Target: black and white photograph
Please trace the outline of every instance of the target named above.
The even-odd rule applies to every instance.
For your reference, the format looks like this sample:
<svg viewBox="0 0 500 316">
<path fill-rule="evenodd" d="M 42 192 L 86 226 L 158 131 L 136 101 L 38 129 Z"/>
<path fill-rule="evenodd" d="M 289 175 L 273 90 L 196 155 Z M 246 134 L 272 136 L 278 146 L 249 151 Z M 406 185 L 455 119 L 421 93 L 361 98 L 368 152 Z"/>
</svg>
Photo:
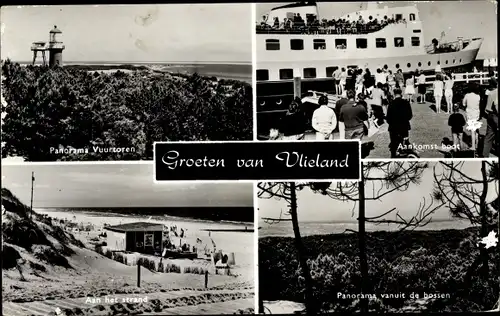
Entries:
<svg viewBox="0 0 500 316">
<path fill-rule="evenodd" d="M 328 2 L 262 3 L 256 4 L 255 34 L 256 38 L 255 66 L 257 105 L 257 132 L 259 140 L 314 140 L 361 139 L 366 150 L 365 157 L 371 159 L 404 158 L 477 158 L 498 157 L 497 28 L 497 1 L 473 0 L 469 1 L 393 2 Z"/>
<path fill-rule="evenodd" d="M 408 161 L 364 162 L 361 182 L 260 182 L 257 189 L 259 282 L 258 289 L 259 311 L 265 314 L 339 312 L 429 312 L 500 312 L 500 264 L 498 184 L 498 164 L 486 161 L 451 161 L 415 162 Z"/>
<path fill-rule="evenodd" d="M 154 184 L 152 180 L 153 164 L 92 164 L 79 163 L 75 164 L 30 164 L 2 166 L 2 316 L 34 315 L 186 315 L 217 314 L 253 314 L 255 305 L 254 262 L 255 236 L 254 232 L 253 183 L 170 183 Z"/>
<path fill-rule="evenodd" d="M 2 158 L 17 161 L 91 161 L 114 160 L 151 160 L 153 156 L 153 141 L 202 141 L 253 140 L 252 63 L 252 4 L 222 4 L 101 5 L 29 6 L 7 6 L 1 8 L 2 34 L 1 56 L 2 68 Z"/>
</svg>

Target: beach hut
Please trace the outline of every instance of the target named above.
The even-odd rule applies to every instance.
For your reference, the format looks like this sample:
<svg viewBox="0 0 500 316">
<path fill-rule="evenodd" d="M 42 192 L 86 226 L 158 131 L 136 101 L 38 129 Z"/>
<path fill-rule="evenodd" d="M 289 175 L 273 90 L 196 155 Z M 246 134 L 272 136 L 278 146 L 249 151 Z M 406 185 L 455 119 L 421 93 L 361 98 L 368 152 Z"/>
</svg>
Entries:
<svg viewBox="0 0 500 316">
<path fill-rule="evenodd" d="M 147 254 L 161 254 L 163 249 L 162 250 L 163 225 L 159 224 L 143 222 L 136 222 L 105 227 L 103 228 L 108 231 L 107 236 L 107 247 L 113 251 L 124 251 L 137 252 Z"/>
</svg>

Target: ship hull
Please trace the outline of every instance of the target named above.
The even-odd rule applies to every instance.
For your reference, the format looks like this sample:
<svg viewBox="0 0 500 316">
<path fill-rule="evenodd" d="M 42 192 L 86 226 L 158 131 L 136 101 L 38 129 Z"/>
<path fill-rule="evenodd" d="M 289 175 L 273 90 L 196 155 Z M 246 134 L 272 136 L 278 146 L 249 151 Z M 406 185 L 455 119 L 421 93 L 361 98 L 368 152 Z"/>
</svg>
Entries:
<svg viewBox="0 0 500 316">
<path fill-rule="evenodd" d="M 417 69 L 426 72 L 434 72 L 439 61 L 441 69 L 447 71 L 452 71 L 458 68 L 463 68 L 475 61 L 482 41 L 477 41 L 462 51 L 438 54 L 422 54 L 418 55 L 384 58 L 346 59 L 337 59 L 326 61 L 276 62 L 268 63 L 263 62 L 259 63 L 257 69 L 263 68 L 268 69 L 294 68 L 294 74 L 300 74 L 300 69 L 309 67 L 324 68 L 332 64 L 347 68 L 349 67 L 356 66 L 364 69 L 369 68 L 373 74 L 376 69 L 387 65 L 388 69 L 395 71 L 398 65 L 406 74 Z M 293 99 L 293 80 L 276 80 L 274 81 L 257 81 L 256 89 L 257 97 L 257 111 L 258 115 L 257 124 L 258 135 L 266 135 L 271 127 L 277 122 Z M 321 77 L 323 78 L 306 79 L 302 78 L 301 90 L 303 94 L 310 90 L 330 93 L 334 93 L 335 89 L 335 85 L 332 77 Z M 353 83 L 348 81 L 348 85 Z"/>
</svg>

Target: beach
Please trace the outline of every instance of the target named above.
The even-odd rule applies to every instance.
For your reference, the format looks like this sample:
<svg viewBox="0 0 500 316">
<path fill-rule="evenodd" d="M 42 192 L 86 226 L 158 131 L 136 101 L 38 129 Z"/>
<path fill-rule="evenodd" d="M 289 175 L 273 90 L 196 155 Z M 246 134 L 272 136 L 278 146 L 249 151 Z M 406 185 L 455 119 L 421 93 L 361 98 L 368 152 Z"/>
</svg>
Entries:
<svg viewBox="0 0 500 316">
<path fill-rule="evenodd" d="M 94 230 L 89 232 L 83 231 L 73 232 L 77 238 L 81 239 L 84 243 L 90 238 L 103 231 L 104 224 L 111 225 L 118 225 L 136 222 L 144 222 L 168 225 L 169 227 L 174 225 L 185 230 L 187 236 L 186 240 L 190 244 L 195 246 L 197 238 L 206 239 L 210 234 L 205 229 L 231 229 L 248 227 L 253 229 L 253 223 L 220 223 L 205 221 L 176 218 L 162 219 L 162 216 L 134 215 L 115 214 L 111 213 L 106 215 L 100 212 L 59 211 L 55 209 L 36 209 L 35 211 L 40 214 L 44 214 L 57 219 L 65 219 L 78 224 L 94 226 Z M 254 245 L 252 233 L 229 232 L 210 232 L 211 237 L 216 244 L 218 249 L 228 252 L 234 252 L 239 272 L 241 268 L 242 279 L 253 281 L 253 269 L 254 261 L 253 257 Z"/>
<path fill-rule="evenodd" d="M 103 231 L 104 224 L 115 225 L 139 221 L 175 225 L 184 229 L 189 241 L 209 234 L 203 229 L 228 229 L 249 226 L 253 224 L 219 223 L 211 223 L 207 221 L 191 221 L 187 218 L 162 220 L 160 216 L 128 216 L 121 214 L 94 214 L 90 212 L 73 212 L 44 209 L 37 209 L 33 221 L 43 232 L 61 227 L 67 236 L 73 236 L 82 243 L 82 247 L 74 244 L 63 246 L 51 236 L 47 237 L 49 242 L 65 250 L 67 262 L 62 265 L 48 263 L 40 260 L 34 253 L 12 244 L 7 244 L 20 253 L 25 263 L 21 269 L 23 278 L 17 268 L 3 269 L 3 315 L 54 315 L 57 308 L 63 311 L 65 315 L 116 315 L 116 311 L 120 310 L 125 314 L 155 313 L 178 314 L 248 313 L 253 312 L 254 302 L 253 269 L 253 233 L 211 232 L 211 236 L 218 248 L 226 252 L 234 252 L 236 261 L 232 275 L 210 275 L 205 288 L 205 275 L 192 273 L 161 273 L 140 266 L 140 288 L 137 283 L 137 266 L 124 264 L 108 258 L 94 251 L 90 241 Z M 68 221 L 86 227 L 85 231 L 68 227 Z M 61 220 L 66 220 L 65 224 L 61 224 Z"/>
</svg>

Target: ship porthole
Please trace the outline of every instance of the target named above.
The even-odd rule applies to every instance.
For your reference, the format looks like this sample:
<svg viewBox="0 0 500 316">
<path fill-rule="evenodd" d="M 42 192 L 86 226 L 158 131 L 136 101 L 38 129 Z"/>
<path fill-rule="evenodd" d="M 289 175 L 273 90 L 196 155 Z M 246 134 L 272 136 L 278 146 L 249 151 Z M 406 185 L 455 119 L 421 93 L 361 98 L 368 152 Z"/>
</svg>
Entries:
<svg viewBox="0 0 500 316">
<path fill-rule="evenodd" d="M 422 65 L 422 63 L 420 62 L 418 62 L 418 67 L 421 67 Z"/>
<path fill-rule="evenodd" d="M 407 66 L 409 68 L 411 68 L 411 63 L 408 63 Z"/>
<path fill-rule="evenodd" d="M 399 69 L 400 67 L 400 65 L 398 64 L 396 64 L 396 68 Z"/>
<path fill-rule="evenodd" d="M 282 104 L 282 100 L 280 98 L 276 103 L 277 105 L 281 105 Z"/>
<path fill-rule="evenodd" d="M 462 60 L 462 59 L 460 59 L 459 61 L 461 64 Z"/>
<path fill-rule="evenodd" d="M 440 65 L 440 61 L 439 62 L 438 60 L 437 65 Z"/>
<path fill-rule="evenodd" d="M 455 58 L 454 60 L 453 58 L 453 64 L 457 63 L 456 62 Z"/>
<path fill-rule="evenodd" d="M 265 106 L 266 102 L 264 101 L 262 101 L 262 103 L 261 101 L 259 105 L 261 106 Z"/>
<path fill-rule="evenodd" d="M 428 66 L 431 66 L 431 61 L 428 61 Z"/>
<path fill-rule="evenodd" d="M 446 59 L 445 64 L 448 64 L 448 60 L 447 61 Z"/>
</svg>

